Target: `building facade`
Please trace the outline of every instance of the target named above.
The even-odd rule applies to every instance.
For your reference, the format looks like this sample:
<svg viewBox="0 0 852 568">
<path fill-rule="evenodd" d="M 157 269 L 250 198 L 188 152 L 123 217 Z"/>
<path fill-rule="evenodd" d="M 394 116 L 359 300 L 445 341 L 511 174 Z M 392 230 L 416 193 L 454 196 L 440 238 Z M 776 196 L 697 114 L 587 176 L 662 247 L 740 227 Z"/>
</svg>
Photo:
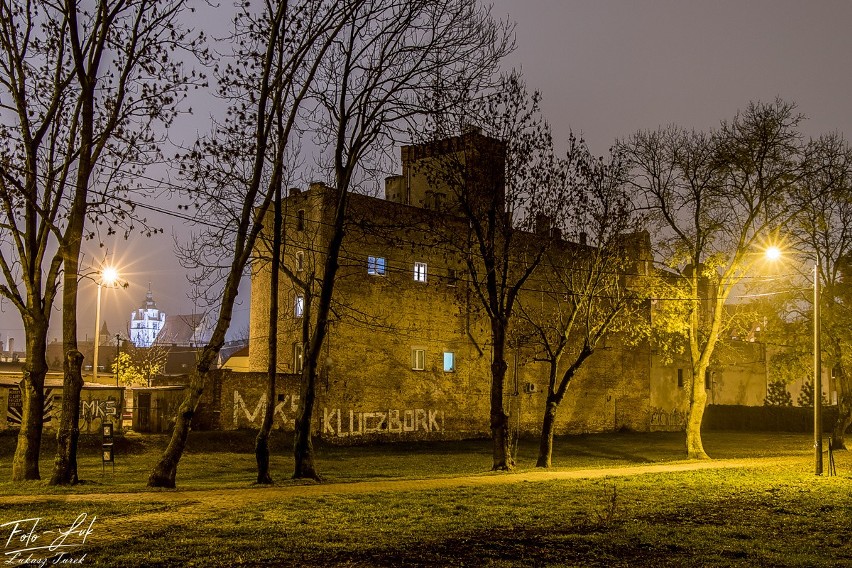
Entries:
<svg viewBox="0 0 852 568">
<path fill-rule="evenodd" d="M 489 433 L 489 405 L 492 355 L 490 322 L 469 279 L 464 253 L 442 241 L 442 234 L 468 235 L 470 229 L 463 217 L 456 217 L 451 191 L 429 181 L 421 162 L 474 145 L 485 150 L 467 154 L 490 163 L 475 166 L 479 172 L 495 172 L 490 183 L 477 184 L 502 196 L 502 145 L 475 132 L 432 145 L 402 147 L 402 175 L 386 178 L 385 198 L 350 194 L 346 235 L 340 256 L 332 318 L 321 358 L 316 427 L 317 433 L 327 439 L 349 439 L 362 436 L 461 437 Z M 650 353 L 646 344 L 627 348 L 614 336 L 593 355 L 574 379 L 559 412 L 557 433 L 597 432 L 621 429 L 648 430 L 650 423 Z M 291 274 L 304 281 L 322 278 L 325 245 L 330 237 L 337 194 L 334 189 L 316 182 L 306 191 L 291 190 L 284 204 L 283 261 Z M 518 339 L 509 345 L 505 407 L 509 410 L 512 429 L 518 432 L 538 432 L 544 413 L 548 374 L 547 364 L 535 360 L 532 348 Z M 278 368 L 281 373 L 298 374 L 302 368 L 302 319 L 309 316 L 309 299 L 284 271 L 279 290 Z M 261 260 L 253 264 L 252 277 L 249 371 L 260 372 L 266 369 L 270 290 L 268 263 Z M 556 240 L 556 256 L 573 248 L 585 245 Z M 646 234 L 636 254 L 650 254 Z M 269 257 L 261 244 L 257 258 Z M 535 239 L 540 235 L 526 233 L 518 238 Z M 281 396 L 298 398 L 298 389 Z M 242 408 L 254 407 L 241 396 Z"/>
<path fill-rule="evenodd" d="M 131 312 L 130 327 L 130 340 L 137 347 L 148 347 L 153 344 L 166 321 L 166 314 L 157 308 L 149 283 L 149 287 L 145 299 L 139 308 Z"/>
</svg>

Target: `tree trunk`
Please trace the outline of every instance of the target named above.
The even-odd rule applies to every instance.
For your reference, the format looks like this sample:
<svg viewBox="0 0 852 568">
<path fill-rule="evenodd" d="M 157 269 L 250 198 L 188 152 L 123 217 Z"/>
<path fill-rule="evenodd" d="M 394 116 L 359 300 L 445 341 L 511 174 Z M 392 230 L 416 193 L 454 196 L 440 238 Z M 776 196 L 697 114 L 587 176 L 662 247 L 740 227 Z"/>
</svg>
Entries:
<svg viewBox="0 0 852 568">
<path fill-rule="evenodd" d="M 710 459 L 704 449 L 701 434 L 701 426 L 706 405 L 707 395 L 704 382 L 705 369 L 699 366 L 693 373 L 691 389 L 691 399 L 688 412 L 686 428 L 686 437 L 687 455 L 688 459 Z"/>
<path fill-rule="evenodd" d="M 257 463 L 257 484 L 272 484 L 273 480 L 269 471 L 270 454 L 268 441 L 273 423 L 276 402 L 277 346 L 278 341 L 279 277 L 280 266 L 282 230 L 281 191 L 279 176 L 275 188 L 273 231 L 271 247 L 270 304 L 269 308 L 268 343 L 267 395 L 264 416 L 261 427 L 256 438 L 255 451 Z M 280 175 L 280 170 L 276 169 L 276 174 Z"/>
<path fill-rule="evenodd" d="M 63 395 L 61 421 L 57 436 L 57 452 L 55 460 L 53 474 L 50 481 L 50 485 L 72 485 L 78 483 L 77 459 L 77 452 L 79 432 L 80 395 L 83 384 L 81 369 L 84 357 L 77 349 L 66 352 L 65 363 L 65 377 L 63 385 Z"/>
<path fill-rule="evenodd" d="M 47 322 L 25 322 L 26 332 L 27 356 L 22 379 L 19 384 L 22 398 L 22 408 L 21 425 L 18 435 L 17 444 L 12 463 L 12 481 L 39 480 L 39 456 L 43 425 L 44 401 L 44 383 L 47 370 L 46 351 Z"/>
<path fill-rule="evenodd" d="M 349 181 L 349 173 L 337 168 L 338 192 L 333 229 L 325 260 L 322 280 L 317 308 L 316 325 L 310 340 L 304 348 L 301 393 L 295 425 L 294 454 L 295 463 L 293 479 L 306 478 L 320 481 L 321 477 L 315 467 L 311 430 L 316 391 L 316 379 L 320 354 L 328 328 L 328 319 L 331 312 L 331 305 L 340 251 L 345 233 L 344 229 Z M 303 341 L 308 335 L 311 313 L 312 296 L 309 290 L 305 290 L 302 335 Z"/>
<path fill-rule="evenodd" d="M 838 417 L 833 429 L 833 444 L 835 448 L 849 449 L 845 441 L 845 435 L 846 431 L 852 423 L 852 393 L 845 383 L 847 380 L 844 375 L 838 378 L 839 391 L 838 396 Z"/>
<path fill-rule="evenodd" d="M 505 358 L 505 343 L 506 331 L 504 323 L 496 319 L 492 324 L 493 352 L 493 360 L 491 364 L 492 377 L 490 403 L 490 425 L 492 434 L 493 452 L 492 470 L 512 470 L 515 464 L 511 452 L 511 443 L 509 429 L 509 417 L 504 408 L 504 388 L 507 365 Z"/>
<path fill-rule="evenodd" d="M 295 463 L 293 479 L 312 479 L 320 481 L 321 477 L 318 473 L 315 466 L 311 432 L 313 411 L 315 400 L 316 368 L 314 362 L 307 362 L 312 368 L 306 366 L 303 370 L 299 406 L 295 426 L 294 453 Z"/>
<path fill-rule="evenodd" d="M 558 404 L 554 399 L 554 395 L 549 393 L 547 401 L 540 439 L 540 445 L 538 459 L 535 467 L 550 468 L 552 464 L 552 456 L 553 440 Z"/>
<path fill-rule="evenodd" d="M 207 373 L 196 369 L 190 379 L 190 391 L 181 404 L 176 419 L 170 442 L 160 459 L 150 474 L 147 485 L 151 487 L 175 488 L 176 472 L 179 461 L 185 448 L 193 416 L 202 395 L 204 383 Z"/>
<path fill-rule="evenodd" d="M 80 397 L 83 381 L 81 368 L 83 357 L 78 348 L 77 337 L 77 305 L 79 262 L 80 248 L 85 219 L 87 177 L 81 169 L 77 182 L 77 189 L 69 218 L 63 251 L 63 340 L 64 362 L 63 393 L 62 411 L 57 436 L 57 451 L 54 463 L 54 470 L 50 481 L 51 485 L 77 484 L 78 478 L 76 452 L 79 434 Z M 100 321 L 95 321 L 95 342 L 99 341 Z M 88 167 L 89 162 L 88 157 L 81 159 L 81 168 Z M 90 145 L 84 143 L 81 151 L 89 151 Z M 98 365 L 98 361 L 93 360 L 93 369 Z"/>
</svg>

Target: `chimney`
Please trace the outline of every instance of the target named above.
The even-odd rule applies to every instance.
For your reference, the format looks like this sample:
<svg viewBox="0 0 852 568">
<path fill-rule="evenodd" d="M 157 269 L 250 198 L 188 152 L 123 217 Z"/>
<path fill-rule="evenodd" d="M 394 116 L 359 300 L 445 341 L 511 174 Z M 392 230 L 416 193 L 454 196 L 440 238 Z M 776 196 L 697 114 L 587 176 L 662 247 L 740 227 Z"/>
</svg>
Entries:
<svg viewBox="0 0 852 568">
<path fill-rule="evenodd" d="M 11 356 L 14 351 L 14 338 L 9 336 L 8 341 L 8 351 L 10 355 Z"/>
</svg>

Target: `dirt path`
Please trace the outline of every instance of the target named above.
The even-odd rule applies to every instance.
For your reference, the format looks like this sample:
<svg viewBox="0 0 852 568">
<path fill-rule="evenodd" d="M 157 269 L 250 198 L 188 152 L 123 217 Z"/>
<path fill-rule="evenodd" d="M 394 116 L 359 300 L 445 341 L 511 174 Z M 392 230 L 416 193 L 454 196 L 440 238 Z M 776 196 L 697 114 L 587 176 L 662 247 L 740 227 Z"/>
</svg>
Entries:
<svg viewBox="0 0 852 568">
<path fill-rule="evenodd" d="M 179 490 L 149 491 L 130 493 L 7 496 L 3 498 L 4 503 L 23 506 L 56 503 L 80 503 L 81 507 L 96 503 L 119 502 L 128 504 L 139 503 L 154 505 L 154 509 L 112 517 L 103 521 L 109 527 L 108 531 L 98 531 L 98 543 L 106 543 L 140 536 L 170 525 L 196 523 L 209 523 L 251 503 L 285 502 L 288 498 L 333 495 L 347 495 L 402 491 L 418 491 L 559 480 L 594 479 L 672 472 L 679 472 L 755 466 L 806 463 L 804 456 L 789 456 L 754 459 L 694 461 L 611 468 L 550 471 L 535 470 L 516 473 L 488 473 L 458 477 L 372 481 L 320 484 L 289 484 L 269 487 L 254 486 L 236 489 L 183 491 Z"/>
</svg>

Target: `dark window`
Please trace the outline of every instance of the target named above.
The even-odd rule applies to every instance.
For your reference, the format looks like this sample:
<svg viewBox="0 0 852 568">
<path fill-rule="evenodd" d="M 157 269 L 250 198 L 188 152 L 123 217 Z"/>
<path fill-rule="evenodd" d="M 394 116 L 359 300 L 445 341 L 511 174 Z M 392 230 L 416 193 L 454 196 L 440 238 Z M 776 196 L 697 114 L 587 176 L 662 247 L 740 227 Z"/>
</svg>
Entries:
<svg viewBox="0 0 852 568">
<path fill-rule="evenodd" d="M 678 368 L 677 373 L 677 385 L 680 389 L 684 387 L 684 376 L 683 369 Z"/>
<path fill-rule="evenodd" d="M 705 387 L 706 391 L 711 389 L 712 380 L 712 376 L 711 372 L 708 368 L 705 372 Z"/>
<path fill-rule="evenodd" d="M 296 227 L 297 231 L 303 231 L 305 226 L 305 211 L 303 210 L 298 210 L 297 215 L 297 225 Z"/>
</svg>

